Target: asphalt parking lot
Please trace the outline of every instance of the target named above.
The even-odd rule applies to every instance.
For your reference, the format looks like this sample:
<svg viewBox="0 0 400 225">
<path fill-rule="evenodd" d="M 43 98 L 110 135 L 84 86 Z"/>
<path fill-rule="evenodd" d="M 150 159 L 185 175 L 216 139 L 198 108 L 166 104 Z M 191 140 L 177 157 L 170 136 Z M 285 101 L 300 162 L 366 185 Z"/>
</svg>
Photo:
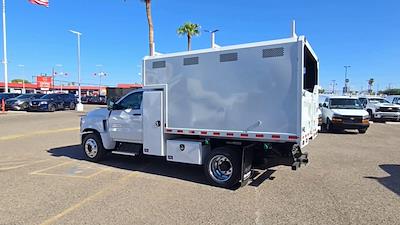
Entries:
<svg viewBox="0 0 400 225">
<path fill-rule="evenodd" d="M 63 111 L 54 113 L 9 113 L 0 117 L 0 224 L 400 224 L 400 123 L 373 123 L 366 134 L 360 135 L 356 133 L 330 134 L 322 134 L 307 147 L 311 163 L 297 171 L 291 171 L 289 167 L 279 166 L 273 167 L 263 173 L 251 184 L 233 191 L 210 186 L 205 183 L 202 168 L 166 162 L 162 159 L 154 158 L 139 158 L 112 156 L 100 164 L 85 161 L 79 146 L 79 117 L 84 114 L 71 111 Z M 86 110 L 95 106 L 86 106 Z"/>
</svg>

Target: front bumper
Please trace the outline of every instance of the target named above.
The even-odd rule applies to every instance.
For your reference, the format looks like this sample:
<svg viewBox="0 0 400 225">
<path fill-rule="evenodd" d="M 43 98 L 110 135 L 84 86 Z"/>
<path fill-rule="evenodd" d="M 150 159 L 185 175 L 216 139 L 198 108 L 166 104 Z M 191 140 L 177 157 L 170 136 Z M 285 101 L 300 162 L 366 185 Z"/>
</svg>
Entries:
<svg viewBox="0 0 400 225">
<path fill-rule="evenodd" d="M 10 110 L 21 111 L 25 110 L 29 107 L 24 107 L 20 105 L 16 105 L 12 104 L 14 105 L 6 105 L 6 110 Z"/>
<path fill-rule="evenodd" d="M 332 123 L 332 127 L 338 129 L 367 129 L 369 127 L 369 123 L 350 123 L 342 122 L 338 122 L 336 123 Z"/>
<path fill-rule="evenodd" d="M 42 104 L 40 105 L 30 105 L 28 109 L 30 111 L 49 111 L 49 108 L 47 104 Z"/>
<path fill-rule="evenodd" d="M 400 112 L 375 112 L 374 114 L 374 118 L 376 119 L 385 120 L 395 120 L 400 121 Z"/>
</svg>

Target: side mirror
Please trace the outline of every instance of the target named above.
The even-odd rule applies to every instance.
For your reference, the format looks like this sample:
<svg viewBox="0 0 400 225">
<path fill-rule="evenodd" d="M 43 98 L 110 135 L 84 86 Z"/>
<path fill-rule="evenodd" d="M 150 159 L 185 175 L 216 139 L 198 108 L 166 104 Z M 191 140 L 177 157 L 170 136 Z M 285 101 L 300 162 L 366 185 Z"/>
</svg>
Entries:
<svg viewBox="0 0 400 225">
<path fill-rule="evenodd" d="M 322 107 L 328 108 L 328 105 L 325 103 L 324 102 L 322 106 L 324 106 Z"/>
<path fill-rule="evenodd" d="M 321 103 L 319 103 L 319 107 L 322 107 L 324 105 Z"/>
<path fill-rule="evenodd" d="M 115 103 L 113 101 L 109 101 L 108 105 L 107 106 L 108 110 L 113 110 L 114 109 Z"/>
</svg>

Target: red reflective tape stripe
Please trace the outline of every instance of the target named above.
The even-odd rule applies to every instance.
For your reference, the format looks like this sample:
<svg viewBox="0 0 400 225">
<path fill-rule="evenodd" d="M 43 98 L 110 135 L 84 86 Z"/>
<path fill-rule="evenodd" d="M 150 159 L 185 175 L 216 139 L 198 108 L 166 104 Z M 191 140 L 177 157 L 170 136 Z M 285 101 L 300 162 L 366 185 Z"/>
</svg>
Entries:
<svg viewBox="0 0 400 225">
<path fill-rule="evenodd" d="M 239 136 L 244 137 L 248 137 L 248 134 L 242 134 Z"/>
<path fill-rule="evenodd" d="M 205 131 L 201 131 L 201 134 L 207 134 L 207 132 Z"/>
<path fill-rule="evenodd" d="M 183 133 L 183 130 L 177 130 L 178 133 Z"/>
<path fill-rule="evenodd" d="M 275 139 L 280 139 L 280 135 L 272 135 L 272 138 Z"/>
<path fill-rule="evenodd" d="M 256 137 L 259 138 L 263 138 L 265 136 L 262 134 L 256 134 Z"/>
<path fill-rule="evenodd" d="M 230 136 L 234 136 L 234 133 L 228 133 L 225 135 Z"/>
<path fill-rule="evenodd" d="M 289 139 L 292 140 L 298 139 L 298 137 L 296 136 L 289 136 Z"/>
<path fill-rule="evenodd" d="M 167 129 L 166 132 L 172 132 L 172 130 L 171 129 Z"/>
<path fill-rule="evenodd" d="M 194 131 L 189 131 L 189 133 L 194 134 L 196 132 Z"/>
<path fill-rule="evenodd" d="M 217 135 L 217 136 L 221 134 L 218 132 L 213 132 L 213 135 Z"/>
</svg>

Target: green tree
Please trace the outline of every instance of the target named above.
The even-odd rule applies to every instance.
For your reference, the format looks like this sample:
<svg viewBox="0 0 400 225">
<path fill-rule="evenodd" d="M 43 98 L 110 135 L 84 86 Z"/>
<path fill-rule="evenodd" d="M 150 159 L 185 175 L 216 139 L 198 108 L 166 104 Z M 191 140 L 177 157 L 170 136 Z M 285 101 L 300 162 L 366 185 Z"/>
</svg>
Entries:
<svg viewBox="0 0 400 225">
<path fill-rule="evenodd" d="M 200 30 L 201 28 L 199 24 L 195 24 L 190 22 L 186 22 L 186 23 L 179 27 L 177 31 L 178 35 L 182 36 L 185 35 L 187 36 L 187 48 L 189 52 L 191 49 L 191 39 L 193 36 L 197 36 L 200 35 Z"/>
<path fill-rule="evenodd" d="M 22 83 L 29 84 L 31 83 L 27 80 L 21 79 L 15 79 L 11 80 L 11 83 Z"/>
</svg>

